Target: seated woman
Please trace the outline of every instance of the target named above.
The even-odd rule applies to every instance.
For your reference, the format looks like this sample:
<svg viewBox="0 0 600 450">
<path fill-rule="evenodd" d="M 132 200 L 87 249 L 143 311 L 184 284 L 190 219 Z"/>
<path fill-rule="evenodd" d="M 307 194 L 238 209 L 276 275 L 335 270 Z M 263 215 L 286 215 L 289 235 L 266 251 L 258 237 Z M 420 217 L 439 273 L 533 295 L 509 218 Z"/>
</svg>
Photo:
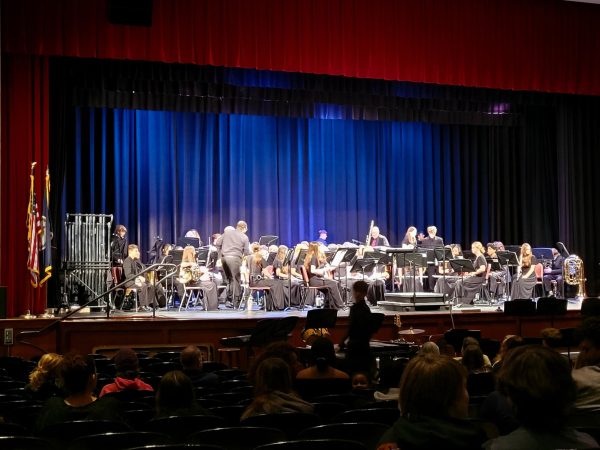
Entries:
<svg viewBox="0 0 600 450">
<path fill-rule="evenodd" d="M 264 414 L 272 414 L 290 412 L 297 412 L 312 413 L 314 409 L 313 405 L 303 400 L 292 391 L 292 379 L 291 370 L 288 364 L 282 359 L 272 357 L 262 361 L 257 368 L 255 376 L 255 395 L 254 400 L 246 409 L 241 417 L 242 420 L 253 416 Z"/>
<path fill-rule="evenodd" d="M 218 310 L 218 305 L 217 284 L 212 280 L 208 269 L 204 266 L 200 266 L 196 261 L 196 251 L 194 247 L 190 246 L 186 246 L 183 251 L 182 260 L 180 267 L 180 273 L 174 284 L 177 290 L 178 295 L 182 300 L 185 293 L 185 287 L 188 286 L 201 288 L 203 292 L 205 300 L 205 305 L 207 310 Z"/>
<path fill-rule="evenodd" d="M 590 436 L 566 425 L 567 415 L 575 400 L 576 390 L 569 363 L 561 354 L 549 348 L 531 345 L 515 348 L 509 352 L 498 375 L 498 390 L 509 399 L 520 427 L 508 435 L 499 437 L 486 443 L 484 448 L 496 450 L 522 448 L 532 449 L 581 448 L 598 448 L 598 443 Z"/>
<path fill-rule="evenodd" d="M 344 289 L 347 293 L 351 293 L 353 284 L 360 279 L 368 284 L 367 299 L 371 305 L 376 306 L 379 301 L 385 300 L 385 284 L 387 279 L 389 279 L 389 275 L 385 270 L 385 266 L 378 264 L 372 264 L 368 270 L 356 271 L 350 272 L 348 276 L 343 278 Z M 364 258 L 365 252 L 374 252 L 373 247 L 368 247 L 360 246 L 356 253 L 356 257 L 353 261 L 353 263 Z M 353 267 L 348 266 L 340 270 L 352 270 Z"/>
<path fill-rule="evenodd" d="M 397 276 L 398 276 L 397 281 L 399 288 L 404 292 L 423 292 L 423 277 L 425 269 L 424 267 L 414 267 L 407 263 L 406 266 L 399 266 Z M 418 245 L 417 230 L 415 226 L 409 226 L 401 243 L 402 249 L 415 249 Z"/>
<path fill-rule="evenodd" d="M 273 262 L 273 268 L 276 279 L 282 280 L 283 284 L 285 298 L 288 305 L 299 305 L 301 296 L 301 287 L 302 279 L 301 275 L 290 270 L 290 264 L 285 261 L 286 256 L 288 251 L 288 247 L 284 245 L 280 245 L 277 249 L 277 253 Z"/>
<path fill-rule="evenodd" d="M 247 280 L 250 287 L 266 287 L 270 288 L 265 297 L 266 298 L 271 298 L 271 305 L 267 301 L 266 310 L 282 310 L 285 306 L 283 281 L 279 278 L 275 278 L 271 270 L 267 265 L 267 260 L 263 256 L 259 245 L 255 243 L 250 246 L 251 254 L 247 256 L 244 261 L 246 271 L 242 272 L 247 274 Z"/>
<path fill-rule="evenodd" d="M 64 391 L 58 385 L 58 380 L 60 365 L 62 360 L 62 356 L 55 353 L 48 353 L 41 356 L 35 369 L 29 374 L 29 382 L 24 388 L 26 396 L 34 400 L 43 401 L 55 396 L 64 397 Z"/>
<path fill-rule="evenodd" d="M 313 287 L 318 287 L 325 291 L 326 297 L 326 303 L 329 308 L 339 309 L 343 307 L 343 302 L 341 296 L 338 282 L 334 280 L 332 274 L 335 267 L 330 266 L 326 261 L 325 255 L 319 250 L 319 244 L 315 242 L 311 242 L 304 262 L 304 266 L 309 278 L 309 285 Z"/>
<path fill-rule="evenodd" d="M 122 421 L 121 413 L 122 405 L 119 400 L 112 398 L 98 398 L 94 395 L 97 379 L 94 361 L 91 357 L 75 354 L 68 354 L 63 357 L 60 366 L 60 377 L 66 394 L 66 398 L 56 397 L 50 398 L 39 413 L 36 425 L 36 429 L 40 431 L 49 425 L 76 420 L 99 420 Z"/>
<path fill-rule="evenodd" d="M 451 297 L 454 292 L 457 280 L 460 279 L 460 273 L 455 271 L 452 267 L 449 260 L 440 262 L 438 268 L 439 278 L 438 278 L 434 287 L 434 292 L 446 294 L 447 297 Z M 451 244 L 445 247 L 451 249 L 452 259 L 463 259 L 461 244 Z"/>
<path fill-rule="evenodd" d="M 480 291 L 485 279 L 487 268 L 487 262 L 484 256 L 485 249 L 480 241 L 474 241 L 471 246 L 471 250 L 476 258 L 473 264 L 475 271 L 468 273 L 456 282 L 454 294 L 458 304 L 472 304 L 475 297 Z"/>
<path fill-rule="evenodd" d="M 203 408 L 196 402 L 195 395 L 195 390 L 190 378 L 181 371 L 171 371 L 162 376 L 156 396 L 156 413 L 155 418 L 174 416 L 203 415 L 210 415 L 210 412 Z"/>
<path fill-rule="evenodd" d="M 529 243 L 524 243 L 521 247 L 519 258 L 519 265 L 517 269 L 517 277 L 513 281 L 511 292 L 511 299 L 528 299 L 532 297 L 533 290 L 536 284 L 536 280 L 535 267 L 537 263 L 537 259 L 532 253 L 532 249 Z"/>
<path fill-rule="evenodd" d="M 401 413 L 400 419 L 380 438 L 379 450 L 404 449 L 422 450 L 437 449 L 478 449 L 487 439 L 487 435 L 476 423 L 467 421 L 469 397 L 466 387 L 467 372 L 461 364 L 449 357 L 429 355 L 417 355 L 407 365 L 403 373 L 400 383 L 399 405 Z"/>
</svg>

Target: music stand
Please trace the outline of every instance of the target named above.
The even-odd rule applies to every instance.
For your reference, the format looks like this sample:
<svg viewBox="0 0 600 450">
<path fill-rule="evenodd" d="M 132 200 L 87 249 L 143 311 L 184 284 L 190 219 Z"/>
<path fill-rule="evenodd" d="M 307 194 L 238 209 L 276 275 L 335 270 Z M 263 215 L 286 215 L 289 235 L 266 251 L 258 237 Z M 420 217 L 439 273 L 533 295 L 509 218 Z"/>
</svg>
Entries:
<svg viewBox="0 0 600 450">
<path fill-rule="evenodd" d="M 292 280 L 291 265 L 294 253 L 294 248 L 288 248 L 286 254 L 282 263 L 282 268 L 288 267 L 288 275 L 287 277 L 289 293 L 289 302 L 288 306 L 284 308 L 284 311 L 288 311 L 293 308 L 303 310 L 304 304 L 301 308 L 291 306 L 292 285 L 291 278 Z"/>
<path fill-rule="evenodd" d="M 209 247 L 203 247 L 205 248 L 200 248 L 197 252 L 196 256 L 196 260 L 199 265 L 204 265 L 206 266 L 208 262 L 209 251 Z"/>
<path fill-rule="evenodd" d="M 273 252 L 269 253 L 266 263 L 268 265 L 272 265 L 274 261 L 277 254 L 277 252 Z"/>
<path fill-rule="evenodd" d="M 403 255 L 403 263 L 402 267 L 408 267 L 412 269 L 413 289 L 413 295 L 412 299 L 413 303 L 413 307 L 416 303 L 416 272 L 417 268 L 422 267 L 426 267 L 427 263 L 426 253 L 418 252 L 413 250 L 411 253 L 400 253 L 397 255 Z"/>
<path fill-rule="evenodd" d="M 334 328 L 336 324 L 337 318 L 337 310 L 333 309 L 314 309 L 307 312 L 306 320 L 304 329 L 313 329 L 330 328 Z"/>
<path fill-rule="evenodd" d="M 177 265 L 181 264 L 182 260 L 183 253 L 183 249 L 172 249 L 170 253 L 172 256 L 172 263 Z"/>
<path fill-rule="evenodd" d="M 303 249 L 298 253 L 294 266 L 296 266 L 303 265 L 306 257 L 307 255 L 308 250 L 304 249 Z"/>
<path fill-rule="evenodd" d="M 443 290 L 444 300 L 446 303 L 446 271 L 447 273 L 446 266 L 446 261 L 453 259 L 452 249 L 448 247 L 435 247 L 433 250 L 434 256 L 438 263 L 438 265 L 441 260 L 443 269 L 442 273 L 443 283 Z"/>
<path fill-rule="evenodd" d="M 177 242 L 177 245 L 182 247 L 191 246 L 195 248 L 200 248 L 201 246 L 201 242 L 199 238 L 193 237 L 180 237 Z"/>
<path fill-rule="evenodd" d="M 344 267 L 345 269 L 344 273 L 345 284 L 344 282 L 343 296 L 344 304 L 347 305 L 348 271 L 348 263 L 353 261 L 356 255 L 357 248 L 353 247 L 338 247 L 334 255 L 331 260 L 331 265 L 337 267 L 341 267 L 341 264 L 346 263 Z M 338 281 L 340 281 L 340 271 L 337 271 L 338 277 Z"/>
<path fill-rule="evenodd" d="M 266 236 L 261 236 L 259 239 L 259 245 L 264 245 L 266 246 L 275 245 L 280 237 L 273 235 L 264 235 Z"/>
<path fill-rule="evenodd" d="M 500 264 L 505 267 L 506 273 L 506 278 L 508 297 L 510 297 L 512 282 L 509 269 L 511 267 L 518 267 L 519 263 L 518 258 L 516 253 L 512 251 L 500 251 L 496 253 Z"/>
<path fill-rule="evenodd" d="M 362 273 L 363 281 L 365 278 L 365 272 L 368 267 L 377 264 L 378 260 L 377 259 L 369 258 L 363 258 L 361 259 L 357 259 L 354 263 L 350 271 L 353 272 L 360 272 Z"/>
</svg>

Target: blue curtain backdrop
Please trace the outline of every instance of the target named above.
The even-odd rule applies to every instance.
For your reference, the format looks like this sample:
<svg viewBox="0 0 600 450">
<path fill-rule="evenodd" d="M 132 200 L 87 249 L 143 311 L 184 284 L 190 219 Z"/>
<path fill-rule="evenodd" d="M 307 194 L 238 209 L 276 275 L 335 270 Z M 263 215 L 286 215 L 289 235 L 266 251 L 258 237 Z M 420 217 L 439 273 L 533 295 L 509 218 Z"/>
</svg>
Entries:
<svg viewBox="0 0 600 450">
<path fill-rule="evenodd" d="M 147 251 L 157 235 L 167 242 L 174 242 L 190 228 L 199 229 L 203 239 L 240 219 L 248 221 L 251 241 L 265 234 L 279 235 L 281 243 L 289 244 L 316 239 L 319 228 L 327 228 L 331 243 L 365 239 L 372 218 L 393 245 L 399 244 L 408 226 L 414 225 L 423 231 L 428 224 L 435 224 L 447 242 L 464 242 L 464 235 L 486 241 L 494 231 L 494 215 L 501 205 L 489 209 L 487 186 L 483 179 L 482 166 L 500 146 L 505 154 L 517 146 L 516 131 L 509 127 L 498 133 L 493 127 L 461 127 L 425 123 L 305 118 L 94 108 L 76 108 L 75 158 L 67 164 L 65 185 L 74 189 L 66 189 L 63 198 L 63 213 L 74 211 L 115 214 L 115 222 L 128 226 L 130 242 L 137 242 Z"/>
</svg>

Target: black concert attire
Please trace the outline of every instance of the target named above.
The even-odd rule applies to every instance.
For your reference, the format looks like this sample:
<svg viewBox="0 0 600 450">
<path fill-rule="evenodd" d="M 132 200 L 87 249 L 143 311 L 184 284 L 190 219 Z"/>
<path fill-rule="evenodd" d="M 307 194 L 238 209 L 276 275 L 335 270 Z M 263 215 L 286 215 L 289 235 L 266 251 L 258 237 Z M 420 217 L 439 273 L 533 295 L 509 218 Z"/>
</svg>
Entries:
<svg viewBox="0 0 600 450">
<path fill-rule="evenodd" d="M 111 256 L 112 266 L 122 266 L 125 259 L 128 255 L 128 242 L 127 237 L 122 237 L 117 234 L 114 234 L 111 240 L 110 248 L 111 250 Z"/>
<path fill-rule="evenodd" d="M 455 294 L 458 304 L 471 304 L 477 293 L 479 293 L 482 285 L 485 281 L 486 272 L 487 268 L 487 261 L 483 255 L 478 255 L 473 265 L 476 270 L 485 265 L 486 269 L 483 272 L 476 275 L 472 275 L 459 280 L 457 280 L 455 287 Z"/>
<path fill-rule="evenodd" d="M 492 298 L 496 298 L 504 296 L 506 289 L 506 272 L 500 265 L 500 269 L 494 269 L 494 266 L 499 266 L 499 260 L 497 256 L 486 257 L 487 263 L 491 265 L 491 270 L 489 276 L 489 288 Z"/>
<path fill-rule="evenodd" d="M 374 332 L 372 314 L 370 309 L 365 301 L 354 302 L 350 309 L 348 330 L 347 335 L 344 339 L 346 351 L 346 363 L 350 372 L 363 371 L 371 373 L 374 365 L 374 361 L 370 349 L 370 340 Z"/>
<path fill-rule="evenodd" d="M 444 243 L 442 238 L 437 236 L 432 237 L 428 236 L 420 240 L 419 247 L 421 248 L 431 250 L 437 248 L 444 248 Z M 426 271 L 428 286 L 428 291 L 433 292 L 436 283 L 436 279 L 434 276 L 436 272 L 436 267 L 434 263 L 428 263 Z"/>
<path fill-rule="evenodd" d="M 382 246 L 389 247 L 390 245 L 388 240 L 385 236 L 380 234 L 377 238 L 370 237 L 369 244 L 372 247 L 377 247 Z"/>
<path fill-rule="evenodd" d="M 319 269 L 324 268 L 324 265 L 320 265 L 316 256 L 313 256 L 311 262 L 308 272 L 309 280 L 309 285 L 312 287 L 319 287 L 325 289 L 327 307 L 337 309 L 343 308 L 343 303 L 340 292 L 338 282 L 332 279 L 323 277 L 322 275 L 315 274 L 310 270 L 313 266 Z"/>
<path fill-rule="evenodd" d="M 535 270 L 531 270 L 531 274 L 527 277 L 523 277 L 527 272 L 537 264 L 536 256 L 532 255 L 530 265 L 521 265 L 521 273 L 517 279 L 513 281 L 511 292 L 511 300 L 518 299 L 528 299 L 532 297 L 533 290 L 536 284 L 536 277 Z"/>
<path fill-rule="evenodd" d="M 265 299 L 271 297 L 271 305 L 269 305 L 267 301 L 266 310 L 280 310 L 284 309 L 284 295 L 283 280 L 272 278 L 268 278 L 263 271 L 266 267 L 266 261 L 261 257 L 259 262 L 255 262 L 254 255 L 249 255 L 245 258 L 249 277 L 249 287 L 269 287 L 270 289 L 265 296 Z"/>
<path fill-rule="evenodd" d="M 149 307 L 150 304 L 154 302 L 154 286 L 147 281 L 144 275 L 140 276 L 145 279 L 141 283 L 136 283 L 136 275 L 143 271 L 145 267 L 143 263 L 138 259 L 134 259 L 128 256 L 123 262 L 123 272 L 125 279 L 129 279 L 125 285 L 127 288 L 136 289 L 138 292 L 138 301 L 140 307 Z"/>
<path fill-rule="evenodd" d="M 123 280 L 123 270 L 122 268 L 123 262 L 128 255 L 128 241 L 126 236 L 122 237 L 115 233 L 112 237 L 110 246 L 111 260 L 110 280 L 107 276 L 107 287 L 110 288 L 119 283 Z"/>
<path fill-rule="evenodd" d="M 274 276 L 283 282 L 284 295 L 288 305 L 299 305 L 301 296 L 301 281 L 297 278 L 286 272 L 286 270 L 283 265 L 283 262 L 276 257 L 273 262 L 273 270 Z M 280 272 L 280 277 L 277 276 L 277 272 L 278 268 Z M 287 269 L 289 272 L 289 266 L 285 266 Z M 291 293 L 290 290 L 290 280 L 291 282 Z"/>
<path fill-rule="evenodd" d="M 442 273 L 437 280 L 434 287 L 434 293 L 442 293 L 449 297 L 453 295 L 456 286 L 456 282 L 460 279 L 460 274 L 454 271 L 447 260 L 445 268 L 440 265 L 441 269 L 446 271 L 445 276 Z"/>
<path fill-rule="evenodd" d="M 227 296 L 236 308 L 242 296 L 241 285 L 241 277 L 240 270 L 243 257 L 250 254 L 249 244 L 249 240 L 246 234 L 236 229 L 225 231 L 217 240 L 215 245 L 220 252 L 223 270 L 227 280 Z"/>
<path fill-rule="evenodd" d="M 557 287 L 561 292 L 561 286 L 563 282 L 563 271 L 564 257 L 559 254 L 553 258 L 550 268 L 552 272 L 544 273 L 543 280 L 545 292 L 550 292 L 552 289 L 552 281 L 557 281 Z"/>
</svg>

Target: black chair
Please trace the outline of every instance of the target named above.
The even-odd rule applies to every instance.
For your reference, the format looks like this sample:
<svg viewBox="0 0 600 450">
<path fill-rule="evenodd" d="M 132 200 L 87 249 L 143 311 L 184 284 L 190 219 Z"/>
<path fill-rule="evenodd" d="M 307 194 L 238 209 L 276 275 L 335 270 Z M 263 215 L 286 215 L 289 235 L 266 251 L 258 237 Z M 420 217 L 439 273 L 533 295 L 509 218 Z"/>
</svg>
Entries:
<svg viewBox="0 0 600 450">
<path fill-rule="evenodd" d="M 204 397 L 206 399 L 212 399 L 217 400 L 222 402 L 226 405 L 233 405 L 237 404 L 241 402 L 245 402 L 248 400 L 252 400 L 253 395 L 245 392 L 222 392 L 220 393 L 210 394 Z"/>
<path fill-rule="evenodd" d="M 196 401 L 201 407 L 209 409 L 217 407 L 227 406 L 225 402 L 212 398 L 197 397 Z"/>
<path fill-rule="evenodd" d="M 30 435 L 30 433 L 25 426 L 19 424 L 0 421 L 0 436 L 25 436 Z"/>
<path fill-rule="evenodd" d="M 140 446 L 156 444 L 165 444 L 169 443 L 169 436 L 163 433 L 135 431 L 130 432 L 102 433 L 83 436 L 73 440 L 69 446 L 69 450 L 104 450 L 108 449 L 115 450 L 120 450 L 129 449 L 135 446 Z"/>
<path fill-rule="evenodd" d="M 294 382 L 294 388 L 301 397 L 306 400 L 311 400 L 325 395 L 342 394 L 350 393 L 352 389 L 351 380 L 348 378 L 345 379 L 337 378 L 324 379 L 296 379 Z"/>
<path fill-rule="evenodd" d="M 246 408 L 245 406 L 241 405 L 225 405 L 227 406 L 222 406 L 210 408 L 210 412 L 215 416 L 220 417 L 224 419 L 227 426 L 238 426 L 240 422 L 242 414 Z"/>
<path fill-rule="evenodd" d="M 367 447 L 363 444 L 359 442 L 349 440 L 333 439 L 321 439 L 317 440 L 299 440 L 283 442 L 279 442 L 260 446 L 255 448 L 255 450 L 304 450 L 308 449 L 313 450 L 367 450 Z"/>
<path fill-rule="evenodd" d="M 584 318 L 595 316 L 600 316 L 600 298 L 596 297 L 585 298 L 582 302 L 581 307 L 581 314 Z"/>
<path fill-rule="evenodd" d="M 29 374 L 35 366 L 35 362 L 33 365 L 29 362 L 19 357 L 11 356 L 0 356 L 0 368 L 4 368 L 6 372 L 13 380 L 18 381 L 27 382 Z"/>
<path fill-rule="evenodd" d="M 388 425 L 380 423 L 356 422 L 352 423 L 336 423 L 318 426 L 301 431 L 298 436 L 299 440 L 308 439 L 306 440 L 325 439 L 345 439 L 362 443 L 368 450 L 372 450 L 376 449 L 382 435 L 389 429 Z"/>
<path fill-rule="evenodd" d="M 6 392 L 7 390 L 11 389 L 20 388 L 24 388 L 26 384 L 25 382 L 13 380 L 3 380 L 1 381 L 0 382 L 0 393 Z"/>
<path fill-rule="evenodd" d="M 307 428 L 313 427 L 321 424 L 321 420 L 316 414 L 306 413 L 282 413 L 278 414 L 271 414 L 259 415 L 247 418 L 241 421 L 240 426 L 247 426 L 262 427 L 271 428 L 275 428 L 283 431 L 288 439 L 295 439 L 299 432 Z"/>
<path fill-rule="evenodd" d="M 159 430 L 166 433 L 177 441 L 182 442 L 190 433 L 197 431 L 221 427 L 225 426 L 225 421 L 220 417 L 208 415 L 192 415 L 190 416 L 173 416 L 155 419 L 148 422 L 142 429 L 149 431 Z"/>
<path fill-rule="evenodd" d="M 159 352 L 156 352 L 153 357 L 162 361 L 175 362 L 179 363 L 181 354 L 181 352 L 175 351 L 163 351 Z"/>
<path fill-rule="evenodd" d="M 32 429 L 36 422 L 40 412 L 43 408 L 43 404 L 37 404 L 33 403 L 18 407 L 6 413 L 5 418 L 7 418 L 12 422 L 27 427 L 28 429 Z"/>
<path fill-rule="evenodd" d="M 4 450 L 47 450 L 50 446 L 49 442 L 43 439 L 35 437 L 27 436 L 0 436 L 0 447 Z"/>
<path fill-rule="evenodd" d="M 484 372 L 482 373 L 472 373 L 468 375 L 467 380 L 467 390 L 470 396 L 481 396 L 486 395 L 494 391 L 495 387 L 495 380 L 493 372 Z"/>
<path fill-rule="evenodd" d="M 332 402 L 313 402 L 314 409 L 314 413 L 321 418 L 322 423 L 330 423 L 332 420 L 334 418 L 343 412 L 348 411 L 348 406 L 342 403 Z"/>
<path fill-rule="evenodd" d="M 135 409 L 127 410 L 123 412 L 123 416 L 127 424 L 135 430 L 140 430 L 144 428 L 149 421 L 153 419 L 153 418 L 156 413 L 154 409 L 148 408 L 142 409 Z"/>
<path fill-rule="evenodd" d="M 246 375 L 247 373 L 246 371 L 239 369 L 223 369 L 221 370 L 217 370 L 212 373 L 214 373 L 218 376 L 221 381 L 230 380 L 231 380 L 239 376 Z"/>
<path fill-rule="evenodd" d="M 266 444 L 282 441 L 286 439 L 285 433 L 281 430 L 275 428 L 263 427 L 249 427 L 239 426 L 241 427 L 221 428 L 197 432 L 189 436 L 185 441 L 189 443 L 197 443 L 221 445 L 229 450 L 251 450 L 259 446 Z"/>
<path fill-rule="evenodd" d="M 145 368 L 146 371 L 157 375 L 162 376 L 171 371 L 182 370 L 181 364 L 177 362 L 167 361 L 163 361 L 150 364 Z"/>
<path fill-rule="evenodd" d="M 393 425 L 400 415 L 399 409 L 397 408 L 374 408 L 350 410 L 341 413 L 333 418 L 332 423 L 342 423 L 363 422 L 384 424 L 388 426 Z"/>
<path fill-rule="evenodd" d="M 252 387 L 248 380 L 244 380 L 230 379 L 226 379 L 220 383 L 220 387 L 222 391 L 229 392 L 233 391 L 237 388 L 242 387 Z"/>
<path fill-rule="evenodd" d="M 368 399 L 364 397 L 351 392 L 343 394 L 335 394 L 325 395 L 313 398 L 313 401 L 318 402 L 326 402 L 341 403 L 346 405 L 350 409 L 358 409 L 363 407 L 367 404 L 371 402 L 372 399 Z"/>
<path fill-rule="evenodd" d="M 202 444 L 193 444 L 175 443 L 173 444 L 166 444 L 150 445 L 139 447 L 135 447 L 128 450 L 187 450 L 191 449 L 200 450 L 228 450 L 224 447 L 216 445 Z"/>
<path fill-rule="evenodd" d="M 97 420 L 80 420 L 76 421 L 70 421 L 48 425 L 37 434 L 41 437 L 50 440 L 58 446 L 66 447 L 66 445 L 75 439 L 84 436 L 101 433 L 107 433 L 111 432 L 115 433 L 131 431 L 131 428 L 126 424 L 121 422 Z"/>
</svg>

